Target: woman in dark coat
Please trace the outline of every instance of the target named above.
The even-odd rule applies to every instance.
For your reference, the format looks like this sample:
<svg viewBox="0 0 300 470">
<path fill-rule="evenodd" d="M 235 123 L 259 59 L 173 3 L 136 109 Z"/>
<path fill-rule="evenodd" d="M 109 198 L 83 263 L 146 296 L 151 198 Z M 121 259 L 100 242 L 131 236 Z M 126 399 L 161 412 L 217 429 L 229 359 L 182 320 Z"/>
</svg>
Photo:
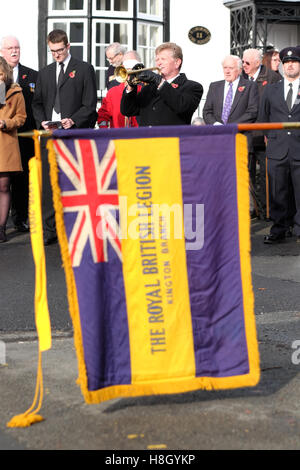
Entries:
<svg viewBox="0 0 300 470">
<path fill-rule="evenodd" d="M 12 70 L 3 57 L 0 57 L 0 243 L 7 241 L 6 234 L 6 226 L 10 205 L 11 196 L 10 191 L 10 175 L 14 172 L 22 171 L 22 167 L 18 140 L 17 129 L 24 124 L 26 117 L 25 103 L 21 87 L 13 82 L 13 75 Z"/>
</svg>

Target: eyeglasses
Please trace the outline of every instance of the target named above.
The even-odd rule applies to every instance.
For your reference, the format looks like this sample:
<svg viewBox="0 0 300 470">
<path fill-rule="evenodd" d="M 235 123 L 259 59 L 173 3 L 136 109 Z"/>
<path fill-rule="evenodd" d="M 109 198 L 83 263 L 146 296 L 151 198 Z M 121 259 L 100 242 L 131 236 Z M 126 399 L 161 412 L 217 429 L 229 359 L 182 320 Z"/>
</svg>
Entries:
<svg viewBox="0 0 300 470">
<path fill-rule="evenodd" d="M 65 47 L 55 50 L 50 49 L 50 50 L 52 54 L 56 54 L 61 55 L 66 48 L 66 45 Z"/>
<path fill-rule="evenodd" d="M 110 62 L 118 55 L 121 53 L 118 53 L 110 57 L 107 56 L 107 60 Z"/>
<path fill-rule="evenodd" d="M 6 47 L 2 48 L 5 49 L 9 51 L 16 50 L 20 50 L 20 47 L 18 46 L 16 47 Z"/>
</svg>

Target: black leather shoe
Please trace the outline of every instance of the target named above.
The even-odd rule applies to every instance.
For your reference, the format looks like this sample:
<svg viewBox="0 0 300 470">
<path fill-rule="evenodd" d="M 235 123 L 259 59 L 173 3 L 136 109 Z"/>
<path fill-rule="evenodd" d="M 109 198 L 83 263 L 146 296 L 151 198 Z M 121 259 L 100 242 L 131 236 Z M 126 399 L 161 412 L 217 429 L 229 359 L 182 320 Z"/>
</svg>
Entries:
<svg viewBox="0 0 300 470">
<path fill-rule="evenodd" d="M 56 244 L 58 240 L 56 235 L 52 237 L 46 238 L 44 240 L 44 246 L 48 246 L 54 244 Z"/>
<path fill-rule="evenodd" d="M 29 227 L 25 222 L 21 222 L 19 223 L 14 225 L 16 230 L 19 232 L 29 232 Z"/>
<path fill-rule="evenodd" d="M 285 234 L 281 235 L 277 235 L 269 234 L 271 235 L 266 235 L 264 238 L 264 243 L 267 244 L 274 244 L 283 242 L 285 239 Z"/>
</svg>

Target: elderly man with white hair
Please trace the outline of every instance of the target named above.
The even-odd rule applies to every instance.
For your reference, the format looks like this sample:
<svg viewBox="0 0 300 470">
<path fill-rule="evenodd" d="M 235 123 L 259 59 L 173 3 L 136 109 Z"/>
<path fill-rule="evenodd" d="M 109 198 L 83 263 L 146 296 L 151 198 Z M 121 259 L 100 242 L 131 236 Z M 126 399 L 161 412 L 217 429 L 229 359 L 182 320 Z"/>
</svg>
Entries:
<svg viewBox="0 0 300 470">
<path fill-rule="evenodd" d="M 266 218 L 267 214 L 266 210 L 268 194 L 266 194 L 266 149 L 263 134 L 260 130 L 253 133 L 252 140 L 252 144 L 249 150 L 249 168 L 250 176 L 255 194 L 260 218 Z M 282 79 L 278 73 L 269 69 L 262 64 L 262 50 L 249 48 L 244 51 L 242 60 L 243 66 L 243 77 L 258 84 L 259 102 L 267 86 Z M 257 162 L 259 166 L 259 171 L 257 173 Z"/>
<path fill-rule="evenodd" d="M 258 94 L 257 85 L 247 80 L 241 76 L 242 70 L 242 64 L 241 60 L 238 56 L 230 55 L 223 60 L 222 64 L 224 76 L 224 80 L 217 81 L 210 84 L 203 110 L 203 117 L 206 124 L 221 125 L 232 123 L 250 123 L 256 121 L 258 112 Z"/>
<path fill-rule="evenodd" d="M 35 122 L 31 106 L 34 95 L 38 72 L 20 63 L 20 44 L 18 39 L 14 36 L 6 36 L 1 39 L 0 46 L 0 50 L 1 54 L 13 70 L 13 74 L 14 82 L 21 86 L 25 101 L 27 118 L 23 126 L 17 131 L 20 133 L 31 130 L 35 128 Z M 34 154 L 34 147 L 32 139 L 19 137 L 19 143 L 23 169 L 23 172 L 14 174 L 11 179 L 11 189 L 12 193 L 11 212 L 13 223 L 18 232 L 27 232 L 29 229 L 27 222 L 28 214 L 28 161 Z"/>
</svg>

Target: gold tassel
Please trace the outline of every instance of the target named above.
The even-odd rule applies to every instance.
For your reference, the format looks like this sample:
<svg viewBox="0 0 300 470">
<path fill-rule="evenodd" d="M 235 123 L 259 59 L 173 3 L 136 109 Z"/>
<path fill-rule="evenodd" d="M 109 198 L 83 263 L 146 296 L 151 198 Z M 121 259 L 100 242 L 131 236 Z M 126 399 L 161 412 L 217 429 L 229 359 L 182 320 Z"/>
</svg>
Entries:
<svg viewBox="0 0 300 470">
<path fill-rule="evenodd" d="M 42 352 L 51 348 L 51 330 L 47 299 L 46 284 L 45 254 L 43 244 L 43 235 L 41 205 L 41 187 L 42 183 L 41 172 L 41 156 L 38 131 L 34 131 L 35 156 L 29 162 L 30 175 L 29 198 L 29 214 L 31 241 L 34 260 L 36 268 L 35 303 L 35 319 L 39 343 L 39 350 L 37 376 L 34 400 L 30 408 L 23 413 L 15 416 L 7 423 L 7 427 L 27 427 L 33 424 L 45 420 L 38 413 L 42 406 L 43 394 Z"/>
<path fill-rule="evenodd" d="M 7 424 L 7 427 L 28 427 L 34 423 L 43 421 L 44 419 L 42 416 L 37 414 L 42 406 L 43 394 L 43 386 L 42 363 L 42 355 L 40 350 L 39 355 L 37 375 L 37 379 L 34 399 L 32 405 L 25 413 L 14 416 Z M 37 405 L 37 407 L 34 411 L 34 409 Z"/>
</svg>

